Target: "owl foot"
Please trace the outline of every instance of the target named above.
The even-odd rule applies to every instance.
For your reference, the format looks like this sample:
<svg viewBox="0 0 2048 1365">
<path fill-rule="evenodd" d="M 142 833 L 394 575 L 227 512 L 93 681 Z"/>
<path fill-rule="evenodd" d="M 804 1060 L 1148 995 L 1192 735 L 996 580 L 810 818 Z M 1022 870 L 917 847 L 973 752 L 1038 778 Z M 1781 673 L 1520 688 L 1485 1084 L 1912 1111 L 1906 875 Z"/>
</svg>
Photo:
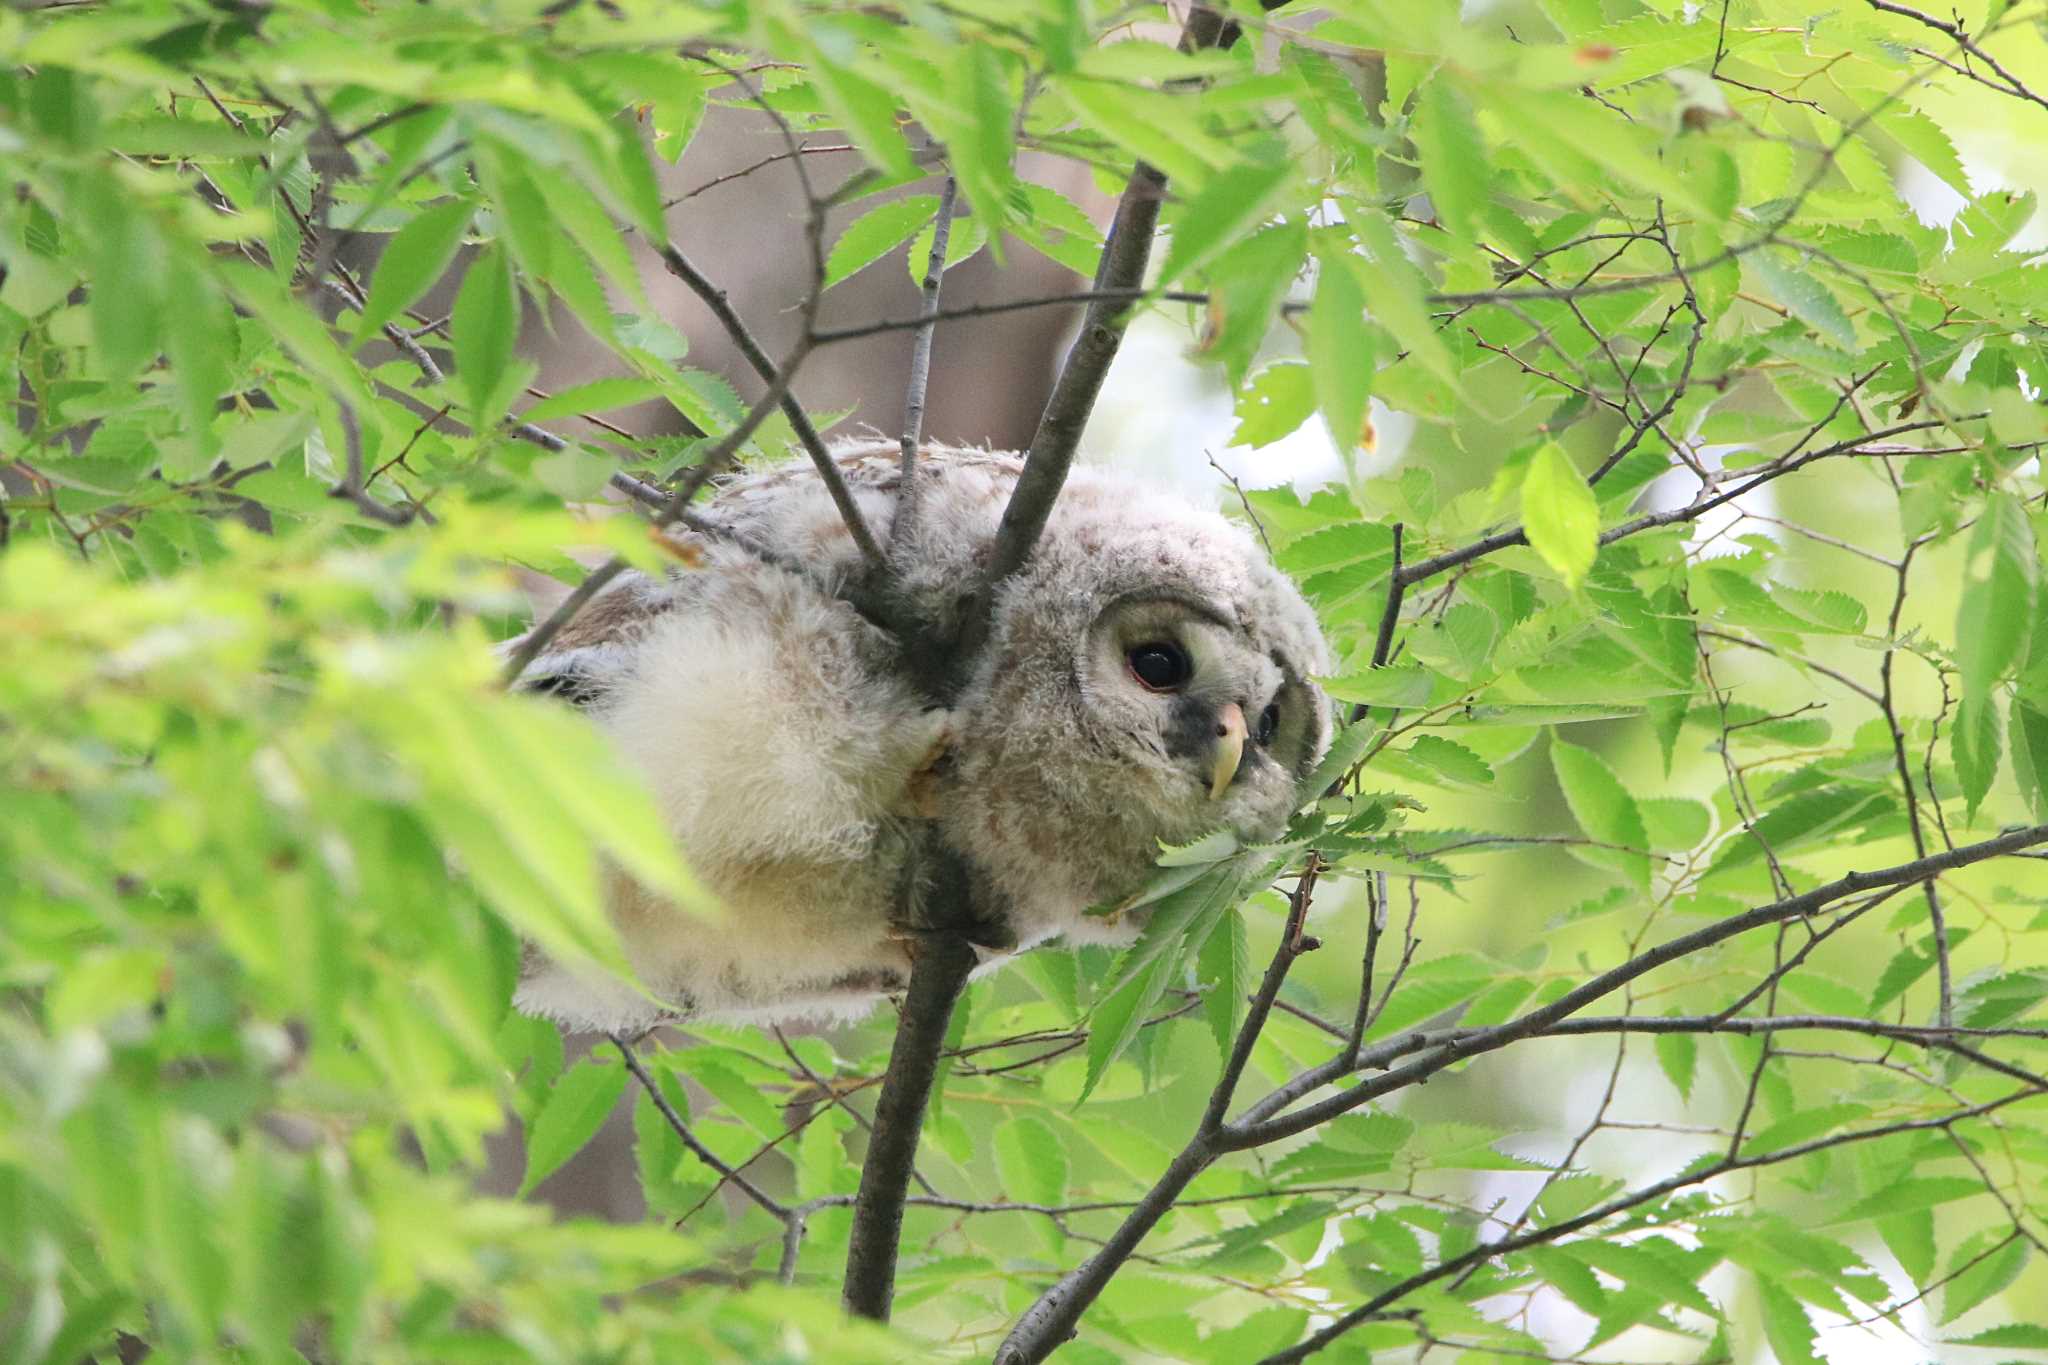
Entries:
<svg viewBox="0 0 2048 1365">
<path fill-rule="evenodd" d="M 1015 952 L 1016 936 L 1008 925 L 999 921 L 975 921 L 956 930 L 941 930 L 891 923 L 884 932 L 884 936 L 903 956 L 906 962 L 914 965 L 927 939 L 942 934 L 957 937 L 966 942 L 975 955 L 977 968 Z"/>
<path fill-rule="evenodd" d="M 924 732 L 914 738 L 921 742 L 912 751 L 915 757 L 903 790 L 901 804 L 906 812 L 927 820 L 936 818 L 940 814 L 938 784 L 956 737 L 950 711 L 934 710 L 923 713 L 917 727 Z"/>
</svg>

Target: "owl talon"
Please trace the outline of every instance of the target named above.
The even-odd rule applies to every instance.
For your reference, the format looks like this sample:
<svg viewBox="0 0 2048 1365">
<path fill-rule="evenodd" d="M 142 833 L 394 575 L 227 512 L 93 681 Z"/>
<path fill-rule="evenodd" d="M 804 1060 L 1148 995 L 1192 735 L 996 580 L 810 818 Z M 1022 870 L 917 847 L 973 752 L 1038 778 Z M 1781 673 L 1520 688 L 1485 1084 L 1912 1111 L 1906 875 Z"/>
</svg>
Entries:
<svg viewBox="0 0 2048 1365">
<path fill-rule="evenodd" d="M 944 765 L 957 738 L 952 723 L 952 713 L 947 711 L 931 711 L 921 718 L 930 731 L 905 783 L 902 802 L 908 811 L 923 819 L 936 819 L 940 813 L 938 786 Z"/>
<path fill-rule="evenodd" d="M 884 940 L 893 945 L 907 963 L 914 966 L 919 954 L 922 936 L 918 930 L 892 922 L 884 930 Z"/>
<path fill-rule="evenodd" d="M 956 933 L 974 952 L 977 968 L 1015 952 L 1015 937 L 1007 925 L 999 921 L 977 921 L 964 927 Z M 921 954 L 924 942 L 929 936 L 950 931 L 923 929 L 892 922 L 884 931 L 884 940 L 896 946 L 907 962 L 914 965 Z"/>
</svg>

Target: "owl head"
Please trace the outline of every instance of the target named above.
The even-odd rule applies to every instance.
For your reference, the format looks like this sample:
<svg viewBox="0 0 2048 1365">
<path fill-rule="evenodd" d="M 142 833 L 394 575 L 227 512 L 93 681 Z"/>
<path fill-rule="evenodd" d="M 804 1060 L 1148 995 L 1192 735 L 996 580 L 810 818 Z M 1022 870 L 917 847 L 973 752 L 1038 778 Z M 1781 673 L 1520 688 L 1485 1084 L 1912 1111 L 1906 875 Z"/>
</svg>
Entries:
<svg viewBox="0 0 2048 1365">
<path fill-rule="evenodd" d="M 1300 799 L 1300 785 L 1327 746 L 1332 728 L 1327 699 L 1311 678 L 1330 669 L 1328 651 L 1311 610 L 1252 534 L 1216 514 L 1112 475 L 1079 470 L 1069 482 L 1028 569 L 1004 585 L 982 670 L 968 690 L 961 772 L 963 803 L 979 848 L 1023 848 L 1036 866 L 1088 867 L 1095 881 L 1078 892 L 1101 903 L 1140 883 L 1150 873 L 1160 842 L 1184 842 L 1223 827 L 1255 838 L 1276 834 Z"/>
</svg>

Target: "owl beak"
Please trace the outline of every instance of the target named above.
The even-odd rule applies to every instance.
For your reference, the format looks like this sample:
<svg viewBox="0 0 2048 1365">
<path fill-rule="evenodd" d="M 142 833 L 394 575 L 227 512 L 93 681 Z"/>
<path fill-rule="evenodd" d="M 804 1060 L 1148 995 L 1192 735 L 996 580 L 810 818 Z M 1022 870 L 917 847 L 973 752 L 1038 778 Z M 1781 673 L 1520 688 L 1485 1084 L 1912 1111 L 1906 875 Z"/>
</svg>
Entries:
<svg viewBox="0 0 2048 1365">
<path fill-rule="evenodd" d="M 1226 703 L 1217 714 L 1209 795 L 1212 800 L 1221 798 L 1231 783 L 1240 765 L 1247 735 L 1247 726 L 1241 707 L 1235 703 Z"/>
</svg>

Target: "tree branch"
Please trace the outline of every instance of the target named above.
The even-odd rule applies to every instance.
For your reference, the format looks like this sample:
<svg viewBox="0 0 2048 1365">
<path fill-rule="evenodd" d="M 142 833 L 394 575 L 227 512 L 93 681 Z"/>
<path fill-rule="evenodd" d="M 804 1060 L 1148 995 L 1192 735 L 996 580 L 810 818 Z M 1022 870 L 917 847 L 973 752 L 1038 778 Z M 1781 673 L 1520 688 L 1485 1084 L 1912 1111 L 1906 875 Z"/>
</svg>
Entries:
<svg viewBox="0 0 2048 1365">
<path fill-rule="evenodd" d="M 971 870 L 958 852 L 945 847 L 929 827 L 921 834 L 922 856 L 942 873 L 916 918 L 923 945 L 915 960 L 855 1206 L 844 1298 L 849 1311 L 885 1320 L 889 1312 L 908 1172 L 950 1014 L 975 957 L 967 936 L 976 922 L 990 918 L 974 902 Z M 1081 334 L 1061 370 L 995 537 L 988 568 L 966 604 L 950 640 L 921 642 L 913 668 L 942 702 L 957 692 L 988 636 L 995 591 L 1026 563 L 1059 495 L 1079 440 L 1128 321 L 1129 302 L 1092 303 Z M 1121 197 L 1098 270 L 1097 289 L 1131 289 L 1142 285 L 1165 183 L 1163 173 L 1139 162 Z M 1180 42 L 1184 49 L 1215 47 L 1227 38 L 1222 17 L 1197 4 L 1190 14 Z M 923 312 L 935 315 L 937 278 L 930 278 Z M 943 268 L 943 246 L 935 224 L 934 260 Z M 914 449 L 906 442 L 907 462 L 914 463 Z"/>
<path fill-rule="evenodd" d="M 1375 1319 L 1384 1309 L 1422 1287 L 1503 1255 L 1551 1242 L 1667 1195 L 1737 1171 L 1778 1164 L 1837 1147 L 1911 1132 L 1950 1131 L 1955 1124 L 1985 1115 L 2044 1092 L 2031 1085 L 1998 1098 L 1932 1118 L 1901 1121 L 1827 1136 L 1768 1152 L 1740 1157 L 1726 1157 L 1702 1169 L 1684 1171 L 1560 1222 L 1482 1244 L 1400 1281 L 1293 1347 L 1267 1356 L 1258 1365 L 1291 1365 L 1313 1355 L 1355 1327 Z"/>
<path fill-rule="evenodd" d="M 855 1315 L 886 1321 L 890 1315 L 904 1206 L 923 1121 L 952 1012 L 976 959 L 972 946 L 957 934 L 937 933 L 921 939 L 891 1051 L 887 1077 L 875 1109 L 869 1146 L 855 1203 L 843 1291 L 844 1306 Z"/>
<path fill-rule="evenodd" d="M 1646 951 L 1564 994 L 1551 1004 L 1494 1027 L 1460 1033 L 1419 1029 L 1355 1053 L 1347 1045 L 1333 1060 L 1299 1073 L 1253 1105 L 1236 1121 L 1198 1130 L 1103 1247 L 1041 1294 L 1012 1327 L 996 1357 L 998 1365 L 1035 1365 L 1072 1334 L 1079 1318 L 1193 1178 L 1224 1154 L 1265 1145 L 1306 1131 L 1384 1095 L 1420 1083 L 1463 1060 L 1529 1038 L 1569 1031 L 1615 1031 L 1612 1019 L 1574 1030 L 1566 1021 L 1575 1013 L 1650 971 L 1752 929 L 1808 915 L 1833 902 L 1874 889 L 1907 885 L 1965 866 L 2048 842 L 2048 824 L 2012 829 L 1994 838 L 1875 872 L 1853 872 L 1814 889 L 1717 922 Z M 1350 1074 L 1390 1065 L 1400 1057 L 1420 1052 L 1430 1054 L 1315 1103 L 1283 1113 L 1298 1100 Z M 1402 1293 L 1517 1247 L 1499 1241 L 1425 1272 Z M 1822 1148 L 1811 1144 L 1766 1158 L 1738 1158 L 1722 1171 L 1822 1149 L 1837 1140 L 1821 1138 Z M 1394 1300 L 1383 1294 L 1347 1317 L 1355 1324 Z M 1555 1236 L 1598 1219 L 1591 1217 L 1529 1236 Z M 2041 1092 L 2031 1075 L 2028 1089 L 1998 1103 Z M 1967 1044 L 1932 1042 L 1938 1031 L 1926 1034 L 1931 1045 L 1953 1049 Z M 1654 1185 L 1636 1203 L 1669 1191 Z M 1656 1020 L 1630 1020 L 1648 1032 Z M 1340 1333 L 1316 1340 L 1315 1349 Z M 1606 1205 L 1601 1219 L 1619 1209 Z"/>
<path fill-rule="evenodd" d="M 1259 1146 L 1296 1134 L 1385 1094 L 1425 1079 L 1464 1059 L 1537 1034 L 1650 971 L 1758 927 L 1806 916 L 1833 902 L 1874 889 L 1913 884 L 1971 864 L 2048 842 L 2048 824 L 2016 828 L 1984 841 L 1873 872 L 1853 872 L 1814 889 L 1723 919 L 1649 949 L 1559 997 L 1555 1002 L 1503 1024 L 1455 1039 L 1441 1055 L 1425 1058 L 1352 1087 L 1325 1100 L 1274 1118 L 1227 1127 L 1220 1137 L 1233 1151 Z M 1316 1088 L 1340 1077 L 1325 1064 L 1295 1079 L 1317 1078 Z"/>
<path fill-rule="evenodd" d="M 1041 418 L 1023 469 L 1003 513 L 975 612 L 986 618 L 996 586 L 1021 569 L 1030 556 L 1058 498 L 1086 424 L 1128 325 L 1130 303 L 1099 299 L 1089 305 L 1079 335 L 1067 357 Z M 1141 162 L 1134 170 L 1119 201 L 1104 250 L 1095 288 L 1109 292 L 1142 287 L 1166 182 L 1164 174 Z M 987 622 L 983 619 L 969 626 L 969 640 L 977 644 Z"/>
<path fill-rule="evenodd" d="M 1703 496 L 1679 508 L 1642 515 L 1602 531 L 1598 543 L 1603 547 L 1644 531 L 1691 521 L 1764 485 L 1824 458 L 1866 453 L 1893 455 L 1914 453 L 1912 449 L 1871 451 L 1866 448 L 1891 436 L 1952 425 L 1957 422 L 1979 420 L 1989 414 L 1979 412 L 1951 418 L 1923 419 L 1874 430 L 1801 455 L 1782 457 L 1726 491 Z M 1508 547 L 1527 544 L 1526 532 L 1518 525 L 1438 555 L 1406 564 L 1398 575 L 1404 586 L 1410 586 Z"/>
</svg>

